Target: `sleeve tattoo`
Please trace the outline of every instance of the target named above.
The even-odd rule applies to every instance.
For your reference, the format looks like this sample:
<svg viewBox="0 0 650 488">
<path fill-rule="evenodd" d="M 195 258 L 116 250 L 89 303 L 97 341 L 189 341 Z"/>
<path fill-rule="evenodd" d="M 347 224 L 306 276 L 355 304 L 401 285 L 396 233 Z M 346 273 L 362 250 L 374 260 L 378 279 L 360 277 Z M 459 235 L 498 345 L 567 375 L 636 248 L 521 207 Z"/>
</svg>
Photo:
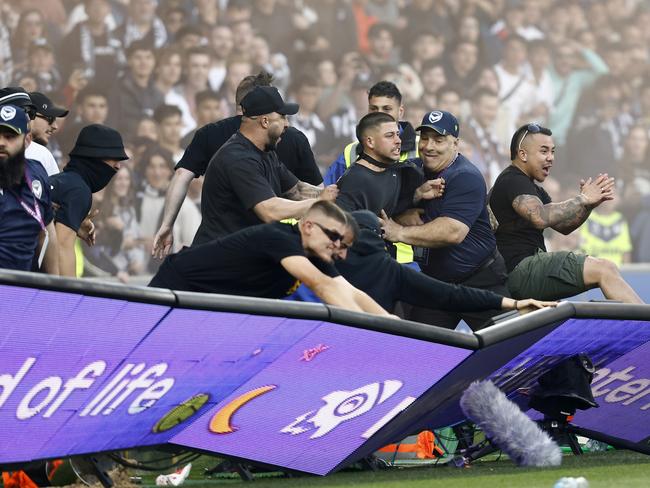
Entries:
<svg viewBox="0 0 650 488">
<path fill-rule="evenodd" d="M 551 203 L 544 205 L 538 197 L 531 195 L 519 195 L 513 200 L 512 205 L 515 211 L 522 217 L 530 222 L 535 228 L 542 229 L 550 227 L 560 232 L 568 234 L 580 226 L 588 217 L 591 210 L 586 204 L 582 195 L 557 203 Z"/>
<path fill-rule="evenodd" d="M 299 181 L 296 185 L 284 193 L 282 196 L 290 200 L 298 201 L 313 198 L 318 198 L 322 191 L 322 189 L 305 182 Z"/>
</svg>

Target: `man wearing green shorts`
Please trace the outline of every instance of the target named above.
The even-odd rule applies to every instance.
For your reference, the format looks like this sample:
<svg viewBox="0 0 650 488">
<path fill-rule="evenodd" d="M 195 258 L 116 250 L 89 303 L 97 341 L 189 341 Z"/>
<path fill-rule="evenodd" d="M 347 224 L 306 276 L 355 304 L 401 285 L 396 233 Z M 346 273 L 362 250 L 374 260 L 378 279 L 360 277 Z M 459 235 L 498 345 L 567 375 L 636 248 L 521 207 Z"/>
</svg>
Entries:
<svg viewBox="0 0 650 488">
<path fill-rule="evenodd" d="M 550 130 L 535 124 L 528 124 L 521 127 L 514 133 L 510 146 L 512 164 L 499 175 L 491 191 L 489 203 L 492 211 L 498 222 L 496 233 L 497 245 L 506 262 L 509 274 L 507 284 L 513 298 L 533 297 L 542 300 L 553 300 L 573 296 L 591 288 L 600 287 L 606 298 L 627 303 L 643 303 L 637 294 L 623 279 L 616 265 L 609 260 L 568 252 L 546 252 L 542 230 L 549 227 L 566 235 L 578 228 L 588 217 L 592 209 L 606 201 L 614 199 L 614 179 L 605 174 L 580 182 L 580 192 L 574 197 L 558 203 L 552 203 L 551 198 L 540 185 L 548 176 L 554 161 L 555 147 Z"/>
</svg>

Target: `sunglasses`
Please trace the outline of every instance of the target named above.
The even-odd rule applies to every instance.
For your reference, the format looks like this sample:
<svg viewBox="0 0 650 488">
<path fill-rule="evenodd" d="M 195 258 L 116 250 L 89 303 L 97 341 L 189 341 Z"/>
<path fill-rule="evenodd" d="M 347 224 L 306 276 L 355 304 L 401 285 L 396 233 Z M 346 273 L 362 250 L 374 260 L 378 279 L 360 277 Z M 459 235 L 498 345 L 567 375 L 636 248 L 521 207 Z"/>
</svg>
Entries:
<svg viewBox="0 0 650 488">
<path fill-rule="evenodd" d="M 522 137 L 519 139 L 518 150 L 521 150 L 521 146 L 523 141 L 528 134 L 534 134 L 538 133 L 542 130 L 540 126 L 534 123 L 532 123 L 527 125 Z"/>
<path fill-rule="evenodd" d="M 344 236 L 342 235 L 338 232 L 327 228 L 320 224 L 316 222 L 311 222 L 315 225 L 318 226 L 332 243 L 334 243 L 339 242 L 341 245 L 343 242 Z"/>
<path fill-rule="evenodd" d="M 56 117 L 52 116 L 46 116 L 38 113 L 34 115 L 37 117 L 47 121 L 49 125 L 51 125 L 56 121 Z"/>
</svg>

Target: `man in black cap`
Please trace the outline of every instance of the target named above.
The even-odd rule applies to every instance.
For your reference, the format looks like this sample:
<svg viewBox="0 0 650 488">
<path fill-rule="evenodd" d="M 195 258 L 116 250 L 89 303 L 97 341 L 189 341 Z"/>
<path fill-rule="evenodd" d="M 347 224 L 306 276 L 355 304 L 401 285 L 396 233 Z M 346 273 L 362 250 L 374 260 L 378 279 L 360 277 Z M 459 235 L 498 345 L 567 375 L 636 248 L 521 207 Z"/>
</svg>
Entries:
<svg viewBox="0 0 650 488">
<path fill-rule="evenodd" d="M 47 146 L 52 136 L 58 129 L 57 118 L 67 117 L 69 111 L 63 108 L 56 106 L 45 94 L 38 92 L 30 92 L 29 96 L 36 109 L 35 117 L 31 124 L 32 139 L 42 145 Z"/>
<path fill-rule="evenodd" d="M 397 301 L 428 309 L 437 309 L 452 312 L 477 312 L 494 309 L 503 310 L 523 310 L 554 306 L 556 302 L 541 302 L 533 299 L 515 300 L 490 291 L 440 281 L 417 271 L 408 265 L 399 263 L 388 254 L 383 238 L 379 221 L 375 214 L 367 210 L 359 210 L 352 213 L 360 228 L 359 234 L 351 248 L 347 252 L 347 258 L 336 261 L 336 268 L 351 285 L 364 291 L 381 306 L 389 312 L 393 311 Z M 478 324 L 474 330 L 481 328 Z"/>
<path fill-rule="evenodd" d="M 386 239 L 395 242 L 402 242 L 416 246 L 416 257 L 424 273 L 439 280 L 489 290 L 504 296 L 509 296 L 505 283 L 507 275 L 504 261 L 496 247 L 496 241 L 489 222 L 485 181 L 479 170 L 458 151 L 459 137 L 459 125 L 455 115 L 445 111 L 435 110 L 426 114 L 417 130 L 421 133 L 418 148 L 426 179 L 431 180 L 442 178 L 444 183 L 444 196 L 423 201 L 424 225 L 402 226 L 385 216 L 382 221 Z M 501 312 L 497 309 L 475 313 L 459 313 L 415 307 L 408 318 L 417 321 L 454 329 L 462 318 L 472 328 L 480 327 L 486 320 Z"/>
<path fill-rule="evenodd" d="M 121 135 L 114 129 L 98 124 L 93 124 L 83 128 L 78 137 L 74 148 L 70 153 L 70 160 L 62 173 L 51 177 L 52 199 L 57 208 L 55 215 L 55 225 L 59 246 L 59 269 L 62 276 L 76 277 L 75 239 L 82 223 L 90 211 L 92 204 L 92 195 L 105 187 L 120 167 L 120 162 L 127 159 Z"/>
<path fill-rule="evenodd" d="M 0 106 L 0 268 L 4 268 L 27 271 L 31 270 L 33 258 L 37 255 L 39 262 L 45 257 L 45 251 L 48 247 L 55 250 L 55 239 L 50 198 L 50 188 L 46 172 L 38 162 L 25 158 L 26 137 L 29 131 L 29 118 L 22 108 L 12 104 Z M 45 262 L 44 268 L 47 272 L 56 273 L 56 251 Z M 37 253 L 39 246 L 41 251 Z"/>
<path fill-rule="evenodd" d="M 191 181 L 204 175 L 211 159 L 216 153 L 240 127 L 242 119 L 241 114 L 205 125 L 198 129 L 178 164 L 166 195 L 162 222 L 154 239 L 152 253 L 157 257 L 161 258 L 170 253 L 173 243 L 173 226 L 189 187 Z M 294 127 L 287 127 L 275 150 L 280 161 L 299 179 L 313 185 L 322 185 L 322 178 L 306 136 Z M 241 80 L 236 90 L 235 100 L 238 110 L 241 111 L 241 102 L 245 96 L 257 86 L 269 86 L 273 80 L 269 73 L 262 71 L 256 75 L 250 75 Z"/>
<path fill-rule="evenodd" d="M 279 161 L 274 148 L 288 126 L 287 115 L 295 114 L 299 108 L 297 104 L 285 103 L 277 89 L 270 86 L 257 86 L 240 101 L 243 113 L 240 128 L 213 157 L 206 172 L 202 192 L 201 207 L 203 219 L 192 245 L 201 244 L 232 233 L 249 226 L 292 218 L 300 218 L 317 199 L 333 200 L 338 192 L 334 185 L 323 190 L 317 187 L 299 180 Z"/>
<path fill-rule="evenodd" d="M 21 87 L 16 87 L 11 86 L 0 89 L 0 105 L 11 104 L 22 108 L 27 114 L 30 120 L 29 127 L 31 128 L 37 113 L 36 105 L 31 99 L 30 95 Z M 55 159 L 51 152 L 43 145 L 33 140 L 31 132 L 26 139 L 26 150 L 25 157 L 39 162 L 45 169 L 49 176 L 56 174 L 60 171 Z"/>
</svg>

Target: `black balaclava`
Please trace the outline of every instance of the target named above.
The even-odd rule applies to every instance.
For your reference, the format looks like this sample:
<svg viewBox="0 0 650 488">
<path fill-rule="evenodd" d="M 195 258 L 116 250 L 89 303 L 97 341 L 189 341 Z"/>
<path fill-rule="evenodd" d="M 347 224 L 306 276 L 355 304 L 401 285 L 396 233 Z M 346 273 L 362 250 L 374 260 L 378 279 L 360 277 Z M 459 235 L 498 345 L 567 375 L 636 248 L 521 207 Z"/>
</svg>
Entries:
<svg viewBox="0 0 650 488">
<path fill-rule="evenodd" d="M 100 159 L 75 156 L 71 158 L 69 162 L 64 169 L 64 171 L 71 171 L 80 175 L 89 187 L 92 193 L 96 193 L 108 185 L 112 177 L 116 174 L 117 170 Z"/>
</svg>

